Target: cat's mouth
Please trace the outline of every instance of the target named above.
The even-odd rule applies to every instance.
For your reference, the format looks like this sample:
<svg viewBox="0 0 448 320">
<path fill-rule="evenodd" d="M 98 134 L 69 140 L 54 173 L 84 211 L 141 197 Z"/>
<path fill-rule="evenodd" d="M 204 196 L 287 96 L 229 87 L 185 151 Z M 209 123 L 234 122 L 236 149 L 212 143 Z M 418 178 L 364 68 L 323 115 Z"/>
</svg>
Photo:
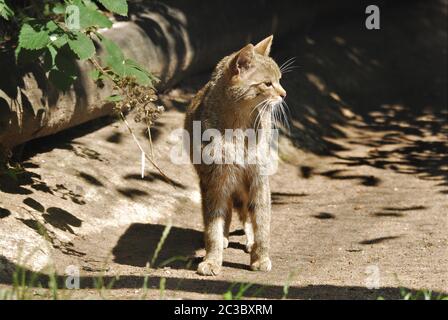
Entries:
<svg viewBox="0 0 448 320">
<path fill-rule="evenodd" d="M 282 126 L 288 130 L 289 131 L 290 130 L 288 118 L 289 110 L 284 98 L 280 96 L 278 96 L 270 100 L 271 110 L 271 112 L 273 119 L 274 126 L 279 127 L 277 126 Z"/>
<path fill-rule="evenodd" d="M 276 96 L 276 97 L 271 100 L 273 100 L 273 104 L 280 104 L 285 100 L 280 96 Z"/>
</svg>

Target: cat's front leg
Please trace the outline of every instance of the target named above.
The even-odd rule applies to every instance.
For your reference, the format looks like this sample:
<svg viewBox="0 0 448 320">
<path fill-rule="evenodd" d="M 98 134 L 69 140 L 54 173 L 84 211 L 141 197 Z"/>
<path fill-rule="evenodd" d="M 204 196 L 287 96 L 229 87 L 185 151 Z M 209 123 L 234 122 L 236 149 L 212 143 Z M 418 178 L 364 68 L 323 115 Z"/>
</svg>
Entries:
<svg viewBox="0 0 448 320">
<path fill-rule="evenodd" d="M 229 209 L 227 201 L 222 201 L 216 196 L 218 195 L 205 191 L 207 192 L 202 192 L 204 228 L 204 237 L 206 253 L 203 261 L 198 266 L 197 272 L 202 275 L 216 275 L 220 273 L 223 258 L 224 236 L 224 227 L 226 215 Z"/>
<path fill-rule="evenodd" d="M 269 182 L 268 177 L 264 176 L 259 178 L 258 180 L 251 188 L 251 193 L 249 205 L 249 212 L 252 222 L 254 234 L 254 243 L 251 252 L 251 269 L 259 271 L 270 271 L 273 266 L 269 257 L 270 237 L 271 204 Z"/>
</svg>

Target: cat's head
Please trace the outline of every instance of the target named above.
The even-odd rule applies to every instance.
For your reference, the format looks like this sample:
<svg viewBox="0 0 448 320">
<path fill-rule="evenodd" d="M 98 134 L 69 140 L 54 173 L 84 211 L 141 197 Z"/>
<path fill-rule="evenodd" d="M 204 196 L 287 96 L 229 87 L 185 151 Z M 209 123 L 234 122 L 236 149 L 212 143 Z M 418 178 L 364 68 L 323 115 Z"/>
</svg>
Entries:
<svg viewBox="0 0 448 320">
<path fill-rule="evenodd" d="M 246 105 L 254 107 L 263 103 L 276 104 L 280 104 L 286 96 L 286 92 L 280 83 L 281 73 L 279 66 L 269 55 L 273 39 L 272 35 L 255 45 L 249 44 L 244 47 L 230 56 L 227 62 L 226 67 L 227 78 L 229 82 L 229 94 L 232 99 Z"/>
</svg>

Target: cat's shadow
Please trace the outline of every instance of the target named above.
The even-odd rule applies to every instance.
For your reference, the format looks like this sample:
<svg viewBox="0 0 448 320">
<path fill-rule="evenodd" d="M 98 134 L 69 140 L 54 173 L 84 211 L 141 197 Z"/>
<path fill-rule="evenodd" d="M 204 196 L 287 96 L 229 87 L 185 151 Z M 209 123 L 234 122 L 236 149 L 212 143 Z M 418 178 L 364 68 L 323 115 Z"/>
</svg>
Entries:
<svg viewBox="0 0 448 320">
<path fill-rule="evenodd" d="M 151 266 L 153 268 L 169 267 L 175 269 L 183 269 L 196 270 L 198 263 L 202 261 L 202 257 L 196 257 L 196 251 L 204 247 L 203 232 L 201 231 L 173 226 L 170 228 L 164 241 L 160 241 L 163 237 L 164 231 L 168 229 L 165 225 L 133 223 L 120 238 L 112 251 L 115 263 L 139 267 Z M 248 270 L 248 266 L 244 264 L 223 261 L 223 266 L 226 267 Z M 230 247 L 234 247 L 235 243 L 231 242 Z M 241 250 L 244 250 L 244 246 L 241 246 Z"/>
<path fill-rule="evenodd" d="M 152 267 L 160 267 L 167 266 L 178 269 L 189 269 L 194 267 L 200 260 L 200 258 L 195 258 L 195 251 L 203 247 L 203 237 L 202 232 L 196 230 L 183 228 L 172 226 L 163 242 L 162 238 L 164 233 L 167 229 L 166 225 L 133 223 L 120 238 L 112 251 L 114 258 L 114 262 L 125 265 L 144 267 L 154 261 Z M 159 251 L 157 255 L 155 251 Z M 158 246 L 161 249 L 157 250 Z"/>
</svg>

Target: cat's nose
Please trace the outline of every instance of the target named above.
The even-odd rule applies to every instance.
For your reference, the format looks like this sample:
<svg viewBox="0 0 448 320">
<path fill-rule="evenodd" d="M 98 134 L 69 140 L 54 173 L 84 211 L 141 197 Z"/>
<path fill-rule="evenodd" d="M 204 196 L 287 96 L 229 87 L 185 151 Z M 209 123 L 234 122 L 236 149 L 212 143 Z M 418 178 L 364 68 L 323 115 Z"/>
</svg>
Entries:
<svg viewBox="0 0 448 320">
<path fill-rule="evenodd" d="M 281 98 L 284 99 L 286 96 L 286 92 L 282 86 L 280 85 L 278 85 L 277 91 Z"/>
</svg>

